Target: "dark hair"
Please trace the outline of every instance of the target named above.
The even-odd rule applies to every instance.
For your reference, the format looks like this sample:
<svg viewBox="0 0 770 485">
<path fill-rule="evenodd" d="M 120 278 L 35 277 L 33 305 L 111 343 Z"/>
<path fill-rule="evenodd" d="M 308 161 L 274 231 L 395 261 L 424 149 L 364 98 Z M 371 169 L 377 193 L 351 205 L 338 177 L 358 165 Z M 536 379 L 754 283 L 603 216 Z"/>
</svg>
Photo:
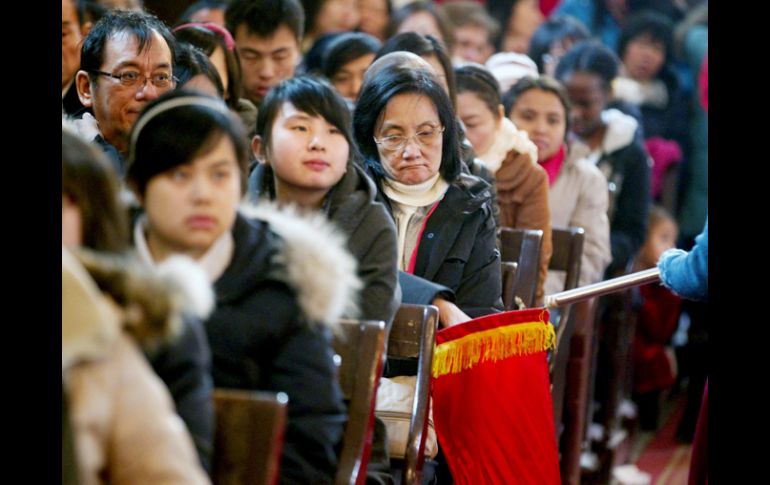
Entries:
<svg viewBox="0 0 770 485">
<path fill-rule="evenodd" d="M 528 55 L 535 63 L 539 72 L 544 73 L 544 64 L 543 57 L 548 54 L 555 43 L 567 40 L 573 43 L 588 39 L 591 37 L 590 33 L 587 28 L 581 21 L 574 17 L 567 15 L 559 15 L 549 18 L 536 28 L 530 41 L 530 45 Z"/>
<path fill-rule="evenodd" d="M 501 27 L 498 35 L 494 43 L 496 51 L 501 51 L 503 42 L 508 31 L 510 21 L 513 9 L 520 0 L 486 0 L 485 5 L 486 9 L 490 16 L 491 17 L 499 22 Z M 603 0 L 597 0 L 598 4 Z"/>
<path fill-rule="evenodd" d="M 179 17 L 176 25 L 191 22 L 192 22 L 192 16 L 200 10 L 209 9 L 222 9 L 223 11 L 228 7 L 228 2 L 224 0 L 199 0 L 190 5 Z"/>
<path fill-rule="evenodd" d="M 196 25 L 189 25 L 182 28 L 175 28 L 173 32 L 177 40 L 181 42 L 186 42 L 200 49 L 208 56 L 211 57 L 218 47 L 221 48 L 224 54 L 228 79 L 226 103 L 234 109 L 242 95 L 242 87 L 240 63 L 236 49 L 229 50 L 226 42 L 223 36 L 216 31 L 210 30 L 205 24 L 198 24 Z"/>
<path fill-rule="evenodd" d="M 641 36 L 648 35 L 655 41 L 659 42 L 663 45 L 665 54 L 664 66 L 672 56 L 673 42 L 673 23 L 665 16 L 659 13 L 652 11 L 643 11 L 628 18 L 626 23 L 621 32 L 618 43 L 618 48 L 617 52 L 621 60 L 624 56 L 628 43 Z"/>
<path fill-rule="evenodd" d="M 267 148 L 271 139 L 273 125 L 276 117 L 286 102 L 290 103 L 298 110 L 313 116 L 319 116 L 340 130 L 350 146 L 350 160 L 356 160 L 360 159 L 352 131 L 350 112 L 345 101 L 328 81 L 318 77 L 309 75 L 301 75 L 283 81 L 269 91 L 260 107 L 257 118 L 256 133 L 261 136 L 263 154 L 267 154 Z"/>
<path fill-rule="evenodd" d="M 88 22 L 96 23 L 107 13 L 108 8 L 99 4 L 97 0 L 73 0 L 76 4 L 79 23 L 81 26 Z"/>
<path fill-rule="evenodd" d="M 241 191 L 245 192 L 247 172 L 247 147 L 245 130 L 240 120 L 230 112 L 221 100 L 182 89 L 178 89 L 164 94 L 147 105 L 139 116 L 131 132 L 126 180 L 139 195 L 144 195 L 147 184 L 153 177 L 177 166 L 189 163 L 197 156 L 208 152 L 224 135 L 230 139 L 235 149 L 241 177 Z M 187 103 L 155 114 L 154 108 L 179 98 L 190 98 Z M 221 105 L 221 109 L 213 105 Z"/>
<path fill-rule="evenodd" d="M 176 43 L 171 32 L 165 24 L 155 16 L 149 13 L 132 11 L 112 10 L 102 17 L 94 26 L 84 40 L 81 50 L 81 60 L 80 69 L 89 73 L 89 77 L 93 83 L 97 75 L 92 72 L 100 69 L 104 61 L 104 49 L 108 40 L 120 33 L 127 33 L 138 40 L 138 53 L 150 47 L 153 32 L 157 32 L 166 42 L 170 50 L 172 61 L 175 57 Z"/>
<path fill-rule="evenodd" d="M 374 36 L 364 33 L 344 33 L 333 41 L 326 51 L 322 61 L 322 74 L 331 80 L 343 66 L 358 59 L 368 54 L 376 54 L 381 47 L 381 43 Z"/>
<path fill-rule="evenodd" d="M 391 15 L 391 19 L 386 30 L 386 38 L 390 38 L 394 36 L 403 22 L 415 13 L 426 12 L 434 18 L 443 38 L 443 43 L 448 50 L 453 41 L 451 25 L 444 12 L 436 8 L 432 2 L 419 0 L 410 3 L 398 9 Z"/>
<path fill-rule="evenodd" d="M 334 41 L 334 40 L 344 34 L 341 32 L 331 32 L 320 35 L 316 38 L 304 56 L 301 64 L 302 68 L 302 72 L 309 74 L 320 74 L 322 69 L 322 64 L 324 56 Z"/>
<path fill-rule="evenodd" d="M 499 83 L 495 77 L 485 68 L 478 65 L 467 64 L 460 67 L 455 68 L 454 72 L 456 78 L 458 94 L 467 91 L 475 93 L 484 103 L 493 114 L 495 118 L 498 118 L 498 106 L 502 103 Z"/>
<path fill-rule="evenodd" d="M 298 0 L 233 0 L 227 8 L 225 15 L 227 29 L 235 35 L 236 30 L 241 24 L 245 24 L 248 31 L 261 37 L 271 37 L 283 24 L 290 29 L 299 44 L 301 42 L 304 32 L 305 13 L 301 4 Z"/>
<path fill-rule="evenodd" d="M 612 81 L 618 74 L 619 61 L 616 55 L 607 47 L 600 42 L 595 40 L 590 40 L 586 41 L 582 41 L 572 46 L 559 62 L 556 68 L 555 77 L 561 82 L 574 72 L 586 72 L 594 74 L 601 78 L 604 90 L 610 90 Z"/>
<path fill-rule="evenodd" d="M 353 127 L 355 139 L 367 163 L 381 176 L 385 175 L 374 138 L 376 126 L 389 101 L 394 97 L 401 94 L 415 94 L 427 97 L 434 105 L 444 129 L 442 145 L 442 158 L 439 171 L 444 179 L 450 183 L 457 178 L 461 170 L 461 157 L 458 127 L 449 98 L 444 90 L 429 72 L 421 69 L 385 68 L 362 87 L 353 116 Z"/>
<path fill-rule="evenodd" d="M 462 0 L 442 3 L 439 7 L 439 11 L 443 12 L 453 30 L 467 26 L 472 26 L 479 27 L 487 31 L 489 43 L 494 46 L 496 40 L 500 34 L 500 25 L 497 20 L 491 17 L 486 10 L 483 5 L 475 1 Z"/>
<path fill-rule="evenodd" d="M 571 128 L 571 112 L 572 106 L 564 86 L 555 79 L 546 75 L 542 75 L 536 78 L 530 76 L 526 76 L 522 78 L 507 91 L 503 97 L 503 104 L 505 111 L 506 117 L 510 117 L 514 106 L 521 95 L 533 89 L 537 89 L 554 94 L 559 99 L 564 109 L 564 116 L 566 125 L 565 134 L 565 142 Z"/>
<path fill-rule="evenodd" d="M 103 152 L 67 130 L 62 129 L 62 194 L 68 196 L 79 209 L 82 222 L 82 238 L 83 246 L 99 251 L 121 252 L 129 247 L 128 223 L 127 209 L 122 205 L 119 197 L 120 189 L 117 174 Z"/>
<path fill-rule="evenodd" d="M 176 57 L 174 63 L 174 70 L 179 88 L 183 86 L 194 77 L 200 74 L 205 75 L 214 85 L 220 98 L 224 98 L 224 87 L 221 78 L 216 69 L 203 51 L 189 44 L 183 42 L 177 45 Z"/>
<path fill-rule="evenodd" d="M 413 32 L 406 32 L 394 36 L 384 43 L 382 47 L 378 52 L 375 60 L 389 53 L 397 51 L 405 51 L 413 53 L 421 57 L 435 56 L 444 69 L 449 92 L 449 96 L 453 109 L 456 105 L 456 85 L 454 77 L 454 73 L 449 55 L 443 45 L 431 35 L 424 36 Z"/>
</svg>

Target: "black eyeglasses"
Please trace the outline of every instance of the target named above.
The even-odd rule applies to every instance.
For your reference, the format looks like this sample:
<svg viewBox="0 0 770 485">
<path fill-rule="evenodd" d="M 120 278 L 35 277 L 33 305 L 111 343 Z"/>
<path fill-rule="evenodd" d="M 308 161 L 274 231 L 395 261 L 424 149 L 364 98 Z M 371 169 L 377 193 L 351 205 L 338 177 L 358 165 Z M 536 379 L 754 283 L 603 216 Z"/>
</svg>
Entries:
<svg viewBox="0 0 770 485">
<path fill-rule="evenodd" d="M 126 71 L 119 74 L 114 74 L 97 70 L 92 70 L 88 72 L 113 78 L 118 80 L 122 86 L 129 87 L 134 87 L 138 84 L 142 87 L 146 85 L 148 79 L 152 85 L 157 88 L 167 88 L 173 86 L 178 80 L 177 78 L 165 73 L 160 73 L 154 74 L 149 77 L 135 71 Z"/>
</svg>

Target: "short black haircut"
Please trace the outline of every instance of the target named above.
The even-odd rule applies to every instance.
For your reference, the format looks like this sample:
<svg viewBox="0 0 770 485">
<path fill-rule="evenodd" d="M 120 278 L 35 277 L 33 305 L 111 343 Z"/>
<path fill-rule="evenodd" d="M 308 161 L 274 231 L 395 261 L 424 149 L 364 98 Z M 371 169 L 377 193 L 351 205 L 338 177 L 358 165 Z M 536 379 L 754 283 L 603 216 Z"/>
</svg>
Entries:
<svg viewBox="0 0 770 485">
<path fill-rule="evenodd" d="M 353 138 L 350 112 L 345 101 L 328 81 L 312 75 L 301 75 L 283 81 L 269 91 L 261 105 L 257 117 L 256 132 L 262 139 L 262 145 L 263 155 L 268 155 L 267 150 L 271 139 L 273 126 L 275 119 L 285 103 L 290 103 L 298 110 L 313 116 L 320 116 L 341 131 L 350 147 L 350 160 L 359 161 L 360 157 Z"/>
<path fill-rule="evenodd" d="M 564 82 L 564 80 L 574 72 L 586 72 L 594 74 L 600 77 L 604 89 L 608 91 L 611 89 L 611 83 L 618 74 L 619 66 L 619 61 L 614 52 L 597 40 L 589 40 L 587 41 L 582 41 L 572 46 L 568 52 L 563 56 L 556 67 L 555 76 L 560 82 Z"/>
<path fill-rule="evenodd" d="M 350 33 L 345 33 L 336 38 L 328 48 L 325 53 L 322 60 L 322 72 L 325 77 L 332 79 L 343 66 L 368 54 L 376 54 L 382 46 L 377 38 L 365 33 Z"/>
<path fill-rule="evenodd" d="M 531 76 L 526 76 L 522 78 L 505 93 L 502 100 L 504 107 L 506 117 L 510 117 L 517 100 L 525 93 L 533 89 L 537 89 L 554 94 L 558 98 L 564 109 L 566 127 L 565 132 L 565 142 L 571 128 L 571 113 L 572 105 L 568 95 L 564 86 L 555 79 L 546 75 L 542 75 L 536 78 Z"/>
<path fill-rule="evenodd" d="M 224 99 L 224 88 L 223 83 L 219 74 L 205 53 L 196 47 L 181 41 L 177 46 L 176 57 L 174 61 L 174 72 L 179 87 L 183 87 L 192 78 L 200 74 L 205 75 L 215 86 L 220 97 Z"/>
<path fill-rule="evenodd" d="M 546 20 L 536 28 L 531 38 L 528 55 L 535 63 L 539 72 L 544 73 L 544 56 L 550 52 L 552 46 L 556 43 L 561 41 L 568 40 L 574 43 L 591 38 L 590 33 L 587 28 L 581 21 L 574 17 L 567 15 L 557 15 Z"/>
<path fill-rule="evenodd" d="M 430 35 L 422 35 L 412 32 L 405 32 L 394 36 L 384 43 L 382 47 L 378 52 L 375 60 L 389 53 L 399 51 L 405 51 L 413 53 L 421 57 L 435 56 L 443 67 L 449 91 L 449 96 L 453 109 L 456 105 L 456 85 L 451 60 L 444 46 L 434 37 Z"/>
<path fill-rule="evenodd" d="M 622 59 L 629 43 L 640 36 L 649 35 L 652 40 L 659 42 L 663 45 L 665 53 L 665 59 L 664 63 L 665 65 L 672 56 L 673 42 L 673 32 L 674 26 L 670 19 L 658 12 L 648 10 L 637 13 L 629 17 L 621 32 L 618 43 L 618 55 Z"/>
<path fill-rule="evenodd" d="M 197 156 L 207 153 L 224 135 L 230 139 L 235 149 L 241 178 L 241 192 L 245 193 L 247 178 L 247 157 L 248 149 L 245 130 L 240 120 L 230 112 L 221 100 L 183 89 L 178 89 L 165 93 L 147 105 L 138 118 L 132 130 L 126 181 L 142 197 L 145 193 L 147 185 L 152 178 L 177 166 L 189 163 Z M 187 97 L 191 98 L 188 103 L 154 114 L 149 114 L 155 107 L 173 100 Z M 209 103 L 221 104 L 221 109 L 205 105 Z"/>
<path fill-rule="evenodd" d="M 235 35 L 237 28 L 244 23 L 248 31 L 261 37 L 270 37 L 283 25 L 289 28 L 300 44 L 304 34 L 305 13 L 301 4 L 298 0 L 233 0 L 229 5 L 225 13 L 226 28 Z"/>
<path fill-rule="evenodd" d="M 469 91 L 474 93 L 483 101 L 487 108 L 491 111 L 495 118 L 498 118 L 498 106 L 502 104 L 499 81 L 486 69 L 479 65 L 467 64 L 460 67 L 455 68 L 455 74 L 458 93 Z"/>
<path fill-rule="evenodd" d="M 427 97 L 434 105 L 444 130 L 442 144 L 442 158 L 439 172 L 446 181 L 451 183 L 459 176 L 462 166 L 458 127 L 450 100 L 443 88 L 427 70 L 393 67 L 384 69 L 362 87 L 353 116 L 353 127 L 355 139 L 367 165 L 371 167 L 378 175 L 385 176 L 375 141 L 375 130 L 389 101 L 399 94 L 415 94 Z"/>
<path fill-rule="evenodd" d="M 121 33 L 126 33 L 138 39 L 138 51 L 141 52 L 150 47 L 153 32 L 157 32 L 165 41 L 170 49 L 172 61 L 175 57 L 176 45 L 175 39 L 168 27 L 154 15 L 144 12 L 113 10 L 103 16 L 94 26 L 84 40 L 81 50 L 81 60 L 80 69 L 89 73 L 89 77 L 93 83 L 96 76 L 93 72 L 100 69 L 104 61 L 104 50 L 108 40 Z"/>
<path fill-rule="evenodd" d="M 318 36 L 314 41 L 303 57 L 302 63 L 301 64 L 303 73 L 310 74 L 321 74 L 323 58 L 335 39 L 344 34 L 341 32 L 330 32 Z"/>
</svg>

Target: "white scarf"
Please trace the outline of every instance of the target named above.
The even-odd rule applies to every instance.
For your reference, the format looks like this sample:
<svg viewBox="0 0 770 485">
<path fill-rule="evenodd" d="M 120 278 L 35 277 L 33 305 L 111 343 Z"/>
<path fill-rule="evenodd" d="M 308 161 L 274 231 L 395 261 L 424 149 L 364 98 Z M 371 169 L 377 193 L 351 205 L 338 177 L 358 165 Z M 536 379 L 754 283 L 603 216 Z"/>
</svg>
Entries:
<svg viewBox="0 0 770 485">
<path fill-rule="evenodd" d="M 397 226 L 398 242 L 398 258 L 400 269 L 403 269 L 404 255 L 406 249 L 407 237 L 409 222 L 419 208 L 431 205 L 443 198 L 450 185 L 438 173 L 425 182 L 413 185 L 407 185 L 388 178 L 383 178 L 383 192 L 393 202 L 394 214 Z"/>
<path fill-rule="evenodd" d="M 529 153 L 532 162 L 537 164 L 537 147 L 529 138 L 527 132 L 517 129 L 513 122 L 507 118 L 502 118 L 500 125 L 494 136 L 494 139 L 492 144 L 485 153 L 477 155 L 492 173 L 496 173 L 511 150 L 515 150 L 519 153 Z"/>
<path fill-rule="evenodd" d="M 232 259 L 234 248 L 234 241 L 231 231 L 226 231 L 223 235 L 218 238 L 211 246 L 206 253 L 201 256 L 196 262 L 203 270 L 212 284 L 222 275 Z M 135 246 L 140 257 L 145 263 L 154 268 L 158 264 L 154 259 L 149 249 L 145 235 L 146 220 L 146 216 L 140 217 L 135 225 L 133 233 Z"/>
</svg>

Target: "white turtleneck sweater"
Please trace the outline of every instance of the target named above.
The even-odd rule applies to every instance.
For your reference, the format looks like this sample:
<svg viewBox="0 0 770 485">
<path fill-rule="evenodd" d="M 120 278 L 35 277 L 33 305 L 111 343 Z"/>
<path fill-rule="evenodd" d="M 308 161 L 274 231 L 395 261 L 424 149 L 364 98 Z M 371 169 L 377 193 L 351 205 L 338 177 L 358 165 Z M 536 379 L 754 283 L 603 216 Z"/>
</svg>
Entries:
<svg viewBox="0 0 770 485">
<path fill-rule="evenodd" d="M 500 125 L 494 136 L 494 140 L 492 144 L 486 152 L 482 154 L 477 154 L 477 158 L 481 159 L 487 167 L 493 174 L 496 173 L 511 150 L 515 150 L 519 153 L 529 153 L 533 163 L 537 163 L 538 158 L 537 151 L 537 147 L 529 138 L 527 132 L 517 129 L 513 122 L 507 118 L 502 118 Z"/>
<path fill-rule="evenodd" d="M 413 185 L 407 185 L 386 177 L 383 181 L 383 192 L 390 199 L 397 227 L 398 237 L 398 262 L 400 270 L 407 271 L 413 251 L 418 243 L 418 237 L 426 216 L 434 204 L 443 198 L 449 187 L 448 183 L 437 173 L 425 182 Z"/>
</svg>

